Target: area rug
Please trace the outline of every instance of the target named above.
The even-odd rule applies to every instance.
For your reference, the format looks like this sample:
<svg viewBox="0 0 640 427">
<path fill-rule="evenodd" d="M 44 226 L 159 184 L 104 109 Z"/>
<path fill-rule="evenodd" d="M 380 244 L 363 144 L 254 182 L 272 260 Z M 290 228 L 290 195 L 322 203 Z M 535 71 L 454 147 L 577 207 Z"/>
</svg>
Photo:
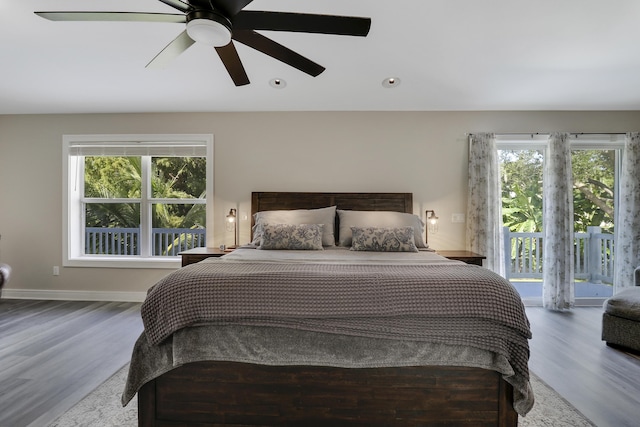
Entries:
<svg viewBox="0 0 640 427">
<path fill-rule="evenodd" d="M 126 365 L 77 404 L 54 422 L 48 427 L 137 427 L 137 402 L 134 398 L 124 409 L 119 402 L 126 378 L 128 365 Z M 534 375 L 532 375 L 531 381 L 536 400 L 534 407 L 527 416 L 519 418 L 519 426 L 528 427 L 591 427 L 595 426 L 572 406 L 554 390 Z"/>
</svg>

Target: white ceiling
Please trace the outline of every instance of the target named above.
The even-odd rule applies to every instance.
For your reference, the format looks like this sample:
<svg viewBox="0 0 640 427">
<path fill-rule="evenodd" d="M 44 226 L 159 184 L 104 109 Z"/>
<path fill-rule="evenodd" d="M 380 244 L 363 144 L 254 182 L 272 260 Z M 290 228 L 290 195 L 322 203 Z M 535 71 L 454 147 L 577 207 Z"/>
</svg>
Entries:
<svg viewBox="0 0 640 427">
<path fill-rule="evenodd" d="M 263 32 L 267 36 L 326 67 L 326 72 L 314 78 L 242 45 L 235 44 L 252 84 L 236 88 L 212 48 L 196 44 L 163 69 L 145 69 L 145 65 L 184 29 L 184 24 L 127 22 L 52 22 L 34 15 L 33 11 L 93 10 L 180 13 L 157 0 L 0 0 L 0 114 L 124 112 L 347 110 L 640 110 L 640 0 L 254 0 L 246 9 L 315 13 L 372 17 L 371 30 L 367 38 L 299 33 Z M 381 81 L 388 76 L 400 77 L 402 84 L 392 89 L 382 88 Z M 273 89 L 268 82 L 273 78 L 282 78 L 288 83 L 285 89 Z"/>
</svg>

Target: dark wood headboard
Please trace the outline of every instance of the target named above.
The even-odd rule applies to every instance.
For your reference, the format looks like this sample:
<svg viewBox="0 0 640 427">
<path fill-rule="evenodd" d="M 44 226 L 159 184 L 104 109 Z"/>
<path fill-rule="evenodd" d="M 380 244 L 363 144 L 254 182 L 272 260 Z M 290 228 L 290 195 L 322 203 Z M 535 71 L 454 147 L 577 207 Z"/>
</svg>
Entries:
<svg viewBox="0 0 640 427">
<path fill-rule="evenodd" d="M 254 222 L 254 214 L 260 211 L 302 209 L 311 209 L 335 206 L 339 209 L 348 210 L 379 211 L 391 211 L 413 213 L 413 200 L 412 193 L 354 193 L 340 192 L 336 193 L 314 192 L 252 192 L 251 215 L 251 225 L 253 230 Z"/>
<path fill-rule="evenodd" d="M 297 192 L 252 192 L 252 198 L 251 211 L 252 215 L 259 211 L 274 210 L 307 209 L 321 208 L 336 205 L 338 209 L 349 210 L 392 211 L 413 213 L 413 206 L 412 193 L 343 193 Z"/>
</svg>

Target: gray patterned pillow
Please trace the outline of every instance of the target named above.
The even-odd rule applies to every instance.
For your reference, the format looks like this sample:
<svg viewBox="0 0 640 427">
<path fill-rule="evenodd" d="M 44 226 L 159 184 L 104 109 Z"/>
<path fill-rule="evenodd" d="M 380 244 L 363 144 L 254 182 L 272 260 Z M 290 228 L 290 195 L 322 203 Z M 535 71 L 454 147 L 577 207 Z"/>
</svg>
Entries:
<svg viewBox="0 0 640 427">
<path fill-rule="evenodd" d="M 419 252 L 415 244 L 414 228 L 410 226 L 394 228 L 360 227 L 351 227 L 352 235 L 352 243 L 351 250 L 358 251 L 395 252 Z"/>
<path fill-rule="evenodd" d="M 323 246 L 335 246 L 334 228 L 336 212 L 336 205 L 331 207 L 312 209 L 280 210 L 264 211 L 258 212 L 254 215 L 255 223 L 253 230 L 253 236 L 252 243 L 255 245 L 260 245 L 263 231 L 262 230 L 263 224 L 324 224 L 323 235 Z"/>
<path fill-rule="evenodd" d="M 322 239 L 324 224 L 262 224 L 262 235 L 259 248 L 269 250 L 289 249 L 290 250 L 323 250 Z"/>
<path fill-rule="evenodd" d="M 337 213 L 339 217 L 339 246 L 351 246 L 352 233 L 351 232 L 351 227 L 379 227 L 392 228 L 410 226 L 414 228 L 415 247 L 422 248 L 428 247 L 422 238 L 424 231 L 424 223 L 418 215 L 406 213 L 389 211 L 369 211 L 339 210 L 338 208 Z"/>
</svg>

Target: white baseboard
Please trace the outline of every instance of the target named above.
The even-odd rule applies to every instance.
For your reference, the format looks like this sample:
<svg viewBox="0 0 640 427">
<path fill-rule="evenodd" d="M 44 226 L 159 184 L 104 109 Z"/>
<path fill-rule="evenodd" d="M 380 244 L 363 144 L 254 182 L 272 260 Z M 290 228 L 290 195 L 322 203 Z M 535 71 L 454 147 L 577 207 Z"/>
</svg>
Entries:
<svg viewBox="0 0 640 427">
<path fill-rule="evenodd" d="M 59 290 L 3 289 L 2 292 L 2 298 L 11 299 L 57 300 L 82 301 L 103 301 L 126 302 L 143 302 L 147 294 L 147 292 L 123 292 L 101 291 L 81 291 Z"/>
</svg>

